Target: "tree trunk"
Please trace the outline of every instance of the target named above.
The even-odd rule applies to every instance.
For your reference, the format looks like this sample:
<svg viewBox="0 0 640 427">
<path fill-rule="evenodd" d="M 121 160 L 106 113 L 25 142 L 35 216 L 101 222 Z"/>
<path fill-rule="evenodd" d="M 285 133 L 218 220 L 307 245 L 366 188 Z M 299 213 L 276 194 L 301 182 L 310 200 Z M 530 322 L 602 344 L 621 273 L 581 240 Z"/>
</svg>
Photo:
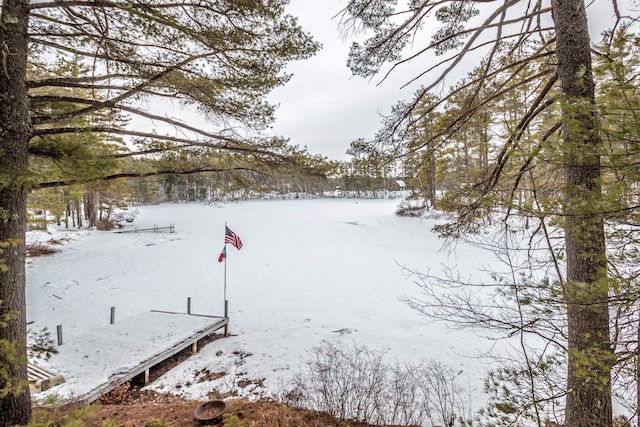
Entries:
<svg viewBox="0 0 640 427">
<path fill-rule="evenodd" d="M 71 214 L 71 203 L 67 193 L 65 190 L 65 199 L 66 203 L 65 208 L 65 228 L 69 229 L 69 218 Z"/>
<path fill-rule="evenodd" d="M 82 228 L 82 207 L 81 209 L 82 204 L 82 200 L 78 197 L 75 201 L 75 211 L 77 222 L 77 226 L 78 228 Z"/>
<path fill-rule="evenodd" d="M 97 220 L 97 198 L 96 193 L 92 190 L 84 193 L 84 205 L 85 217 L 88 222 L 88 227 L 95 227 Z"/>
<path fill-rule="evenodd" d="M 610 427 L 612 423 L 611 390 L 611 366 L 613 359 L 610 345 L 607 273 L 603 219 L 601 211 L 602 197 L 600 180 L 601 174 L 599 151 L 601 143 L 596 124 L 594 85 L 591 66 L 590 45 L 586 15 L 583 0 L 554 0 L 552 4 L 557 38 L 556 46 L 558 63 L 557 71 L 564 96 L 563 121 L 563 153 L 565 165 L 565 229 L 567 272 L 564 294 L 567 306 L 568 332 L 568 366 L 566 412 L 566 427 Z"/>
<path fill-rule="evenodd" d="M 30 128 L 26 80 L 28 9 L 28 0 L 4 0 L 2 4 L 0 35 L 2 61 L 0 71 L 0 242 L 5 246 L 1 255 L 6 268 L 0 268 L 0 317 L 11 316 L 4 327 L 0 327 L 0 340 L 7 340 L 15 354 L 0 353 L 0 364 L 5 371 L 0 377 L 0 390 L 10 390 L 9 394 L 0 399 L 0 427 L 29 423 L 30 414 L 30 398 L 27 380 L 25 266 L 26 252 L 25 248 L 26 218 L 28 145 Z"/>
<path fill-rule="evenodd" d="M 431 209 L 435 210 L 437 208 L 436 201 L 436 161 L 435 150 L 429 146 L 428 154 L 429 168 L 429 198 L 431 205 Z"/>
</svg>

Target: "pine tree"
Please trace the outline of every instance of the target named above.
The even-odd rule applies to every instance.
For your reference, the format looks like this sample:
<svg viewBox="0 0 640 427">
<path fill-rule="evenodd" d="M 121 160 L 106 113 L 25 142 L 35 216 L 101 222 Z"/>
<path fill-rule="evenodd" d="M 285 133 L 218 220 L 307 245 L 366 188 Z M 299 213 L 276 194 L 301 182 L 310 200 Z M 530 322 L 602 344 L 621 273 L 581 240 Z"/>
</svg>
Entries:
<svg viewBox="0 0 640 427">
<path fill-rule="evenodd" d="M 557 274 L 567 323 L 567 372 L 565 424 L 570 426 L 612 426 L 611 369 L 615 362 L 609 336 L 609 291 L 611 282 L 608 275 L 604 227 L 609 201 L 603 190 L 602 156 L 604 149 L 596 105 L 591 46 L 584 1 L 580 0 L 552 0 L 549 8 L 539 2 L 523 4 L 517 1 L 488 2 L 478 9 L 473 1 L 411 1 L 403 12 L 391 1 L 351 0 L 345 8 L 344 27 L 370 30 L 374 34 L 363 43 L 353 43 L 348 64 L 355 75 L 370 76 L 382 70 L 386 61 L 398 66 L 425 53 L 434 53 L 436 60 L 417 79 L 434 70 L 441 70 L 403 110 L 396 112 L 386 134 L 392 135 L 406 123 L 425 97 L 478 51 L 483 52 L 475 74 L 465 82 L 444 93 L 424 114 L 441 109 L 461 95 L 465 100 L 457 111 L 449 109 L 448 125 L 424 144 L 443 136 L 457 134 L 463 143 L 474 117 L 482 119 L 483 110 L 518 94 L 527 94 L 517 121 L 505 125 L 510 131 L 497 147 L 486 173 L 473 178 L 459 208 L 459 221 L 447 228 L 453 236 L 472 228 L 483 209 L 501 204 L 508 216 L 514 213 L 513 198 L 524 184 L 538 186 L 539 182 L 523 182 L 523 178 L 538 176 L 561 185 L 543 207 L 564 232 L 565 273 Z M 422 43 L 421 31 L 434 16 L 440 21 L 428 42 Z M 545 177 L 541 166 L 546 162 L 558 169 Z M 540 216 L 540 228 L 547 227 L 548 216 Z M 552 120 L 546 120 L 554 108 L 561 113 Z M 412 52 L 403 57 L 404 48 L 410 44 Z"/>
<path fill-rule="evenodd" d="M 26 383 L 25 244 L 27 192 L 33 188 L 45 188 L 100 179 L 115 179 L 128 176 L 143 176 L 148 173 L 125 169 L 119 160 L 182 150 L 205 149 L 210 153 L 226 152 L 258 158 L 262 164 L 288 161 L 271 142 L 246 138 L 229 130 L 238 127 L 259 131 L 272 122 L 274 109 L 264 98 L 274 87 L 284 84 L 289 77 L 283 71 L 286 62 L 311 56 L 319 48 L 284 10 L 285 0 L 267 1 L 144 1 L 109 0 L 100 2 L 4 0 L 1 9 L 0 41 L 4 51 L 0 77 L 0 207 L 0 240 L 3 246 L 3 261 L 7 268 L 0 272 L 0 317 L 12 316 L 0 330 L 0 340 L 10 343 L 18 363 L 6 364 L 9 376 L 0 380 L 0 390 L 12 392 L 0 398 L 0 425 L 27 424 L 30 412 L 29 395 Z M 145 111 L 143 100 L 170 99 L 199 111 L 205 119 L 195 125 Z M 59 176 L 43 182 L 28 169 L 29 154 L 42 158 L 68 161 L 77 174 Z M 125 128 L 112 121 L 115 116 L 134 115 L 172 126 L 182 137 Z M 52 69 L 51 59 L 60 57 L 79 67 L 65 74 L 51 76 L 36 71 Z M 116 150 L 109 144 L 124 136 L 141 143 Z M 234 164 L 198 164 L 198 170 L 233 170 Z M 191 172 L 182 165 L 172 165 L 152 173 Z M 56 171 L 46 170 L 47 177 Z"/>
</svg>

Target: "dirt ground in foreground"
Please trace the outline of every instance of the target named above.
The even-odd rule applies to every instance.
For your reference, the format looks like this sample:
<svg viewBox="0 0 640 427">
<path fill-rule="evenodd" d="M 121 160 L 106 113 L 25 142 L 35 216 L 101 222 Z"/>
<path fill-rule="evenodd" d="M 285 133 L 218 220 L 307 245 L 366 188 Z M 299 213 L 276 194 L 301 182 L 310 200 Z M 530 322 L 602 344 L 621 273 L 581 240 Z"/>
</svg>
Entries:
<svg viewBox="0 0 640 427">
<path fill-rule="evenodd" d="M 79 420 L 78 426 L 95 427 L 193 427 L 208 425 L 223 427 L 371 427 L 370 425 L 356 422 L 337 420 L 326 414 L 292 408 L 270 401 L 251 402 L 241 399 L 229 399 L 226 411 L 216 423 L 202 423 L 194 418 L 194 410 L 200 402 L 186 401 L 174 397 L 152 393 L 145 393 L 134 402 L 121 404 L 97 404 L 88 409 L 67 412 L 60 410 L 47 410 L 56 420 L 52 425 L 61 425 L 72 420 Z"/>
<path fill-rule="evenodd" d="M 263 402 L 258 403 L 239 400 L 230 400 L 227 410 L 219 423 L 214 425 L 232 427 L 249 426 L 298 427 L 365 427 L 364 424 L 357 423 L 353 424 L 334 420 L 326 415 L 292 409 L 278 404 Z M 123 427 L 144 426 L 151 418 L 166 421 L 166 426 L 179 427 L 204 425 L 194 419 L 194 412 L 197 402 L 176 402 L 164 404 L 106 405 L 99 408 L 95 415 L 96 419 L 90 423 L 88 418 L 86 423 L 87 427 L 101 427 L 104 420 L 115 419 L 118 425 Z"/>
</svg>

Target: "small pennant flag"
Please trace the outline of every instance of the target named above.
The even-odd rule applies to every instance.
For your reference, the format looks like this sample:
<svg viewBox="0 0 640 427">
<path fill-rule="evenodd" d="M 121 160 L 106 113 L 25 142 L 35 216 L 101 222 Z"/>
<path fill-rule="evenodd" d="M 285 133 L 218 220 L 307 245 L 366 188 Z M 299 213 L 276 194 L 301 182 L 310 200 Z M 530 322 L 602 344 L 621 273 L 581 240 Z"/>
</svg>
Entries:
<svg viewBox="0 0 640 427">
<path fill-rule="evenodd" d="M 218 262 L 220 263 L 223 262 L 226 257 L 226 247 L 223 247 L 223 248 L 218 258 Z"/>
<path fill-rule="evenodd" d="M 227 227 L 225 226 L 226 229 L 225 234 L 225 244 L 228 243 L 234 246 L 239 250 L 242 248 L 242 243 L 239 237 L 232 231 Z"/>
</svg>

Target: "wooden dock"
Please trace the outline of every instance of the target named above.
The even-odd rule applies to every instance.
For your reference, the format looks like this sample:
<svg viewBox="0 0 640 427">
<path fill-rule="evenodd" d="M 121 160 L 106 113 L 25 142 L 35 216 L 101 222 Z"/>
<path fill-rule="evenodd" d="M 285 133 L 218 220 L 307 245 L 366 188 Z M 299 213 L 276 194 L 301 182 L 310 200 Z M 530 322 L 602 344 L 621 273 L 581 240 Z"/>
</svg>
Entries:
<svg viewBox="0 0 640 427">
<path fill-rule="evenodd" d="M 166 359 L 190 347 L 195 353 L 198 340 L 227 327 L 229 318 L 222 317 L 155 311 L 148 311 L 124 319 L 111 325 L 107 325 L 77 336 L 65 336 L 65 343 L 58 348 L 59 352 L 48 361 L 38 363 L 45 368 L 64 376 L 65 382 L 40 393 L 31 396 L 37 404 L 52 396 L 63 402 L 81 406 L 91 403 L 118 386 L 143 373 L 148 380 L 149 370 Z"/>
</svg>

